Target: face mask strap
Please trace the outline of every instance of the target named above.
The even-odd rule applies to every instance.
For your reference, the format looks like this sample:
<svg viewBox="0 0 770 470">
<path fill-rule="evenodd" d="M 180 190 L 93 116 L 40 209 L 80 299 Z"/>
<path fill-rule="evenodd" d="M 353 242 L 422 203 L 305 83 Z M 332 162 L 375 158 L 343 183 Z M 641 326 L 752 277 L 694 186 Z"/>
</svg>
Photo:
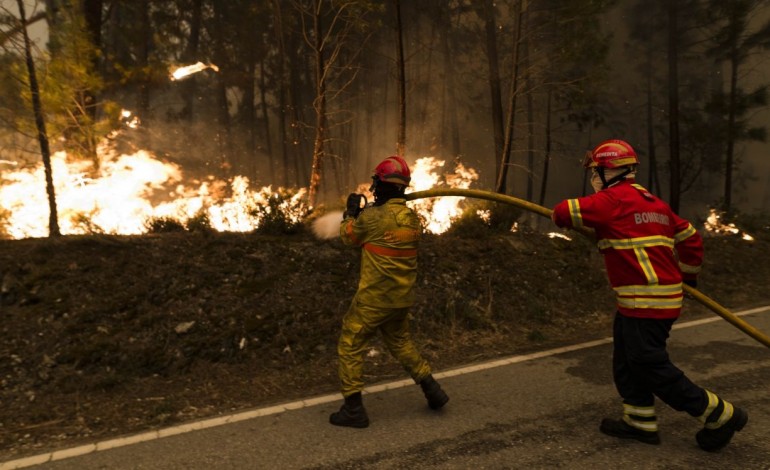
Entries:
<svg viewBox="0 0 770 470">
<path fill-rule="evenodd" d="M 619 181 L 625 178 L 626 175 L 630 174 L 632 170 L 630 167 L 626 167 L 623 172 L 610 179 L 610 180 L 605 182 L 603 171 L 601 176 L 603 183 L 603 190 L 613 185 Z"/>
<path fill-rule="evenodd" d="M 377 188 L 378 184 L 380 180 L 378 175 L 374 175 L 373 177 L 372 175 L 372 183 L 369 189 L 369 193 L 370 191 L 373 195 L 374 194 Z"/>
</svg>

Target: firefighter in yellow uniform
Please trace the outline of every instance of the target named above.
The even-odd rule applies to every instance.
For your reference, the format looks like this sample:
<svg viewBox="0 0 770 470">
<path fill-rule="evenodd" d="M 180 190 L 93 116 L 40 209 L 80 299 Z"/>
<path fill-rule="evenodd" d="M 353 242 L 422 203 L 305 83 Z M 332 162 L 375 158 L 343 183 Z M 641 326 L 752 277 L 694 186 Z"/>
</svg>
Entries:
<svg viewBox="0 0 770 470">
<path fill-rule="evenodd" d="M 411 179 L 408 165 L 401 157 L 391 156 L 382 161 L 375 169 L 371 191 L 375 198 L 374 204 L 362 210 L 360 195 L 352 194 L 348 197 L 347 206 L 339 233 L 344 244 L 362 247 L 360 278 L 357 292 L 343 320 L 341 334 L 338 341 L 339 375 L 344 403 L 339 411 L 331 414 L 330 423 L 335 425 L 362 428 L 369 426 L 369 419 L 362 401 L 364 356 L 369 340 L 379 331 L 387 348 L 422 389 L 430 408 L 438 410 L 450 399 L 431 374 L 430 365 L 420 354 L 410 336 L 408 312 L 414 301 L 414 286 L 417 274 L 417 250 L 421 227 L 417 216 L 406 204 L 404 192 Z"/>
</svg>

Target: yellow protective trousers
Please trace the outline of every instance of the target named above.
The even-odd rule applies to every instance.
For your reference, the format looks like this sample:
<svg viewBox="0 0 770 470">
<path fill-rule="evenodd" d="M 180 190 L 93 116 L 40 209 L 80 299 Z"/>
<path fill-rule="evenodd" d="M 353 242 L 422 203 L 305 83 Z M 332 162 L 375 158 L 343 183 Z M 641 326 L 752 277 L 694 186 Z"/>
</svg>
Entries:
<svg viewBox="0 0 770 470">
<path fill-rule="evenodd" d="M 338 343 L 338 372 L 341 383 L 341 392 L 345 397 L 364 390 L 363 369 L 367 345 L 374 335 L 379 331 L 388 350 L 400 363 L 416 383 L 431 374 L 431 369 L 428 363 L 420 354 L 411 338 L 409 329 L 408 308 L 393 308 L 375 307 L 362 304 L 354 298 L 348 311 L 343 318 L 341 334 Z"/>
</svg>

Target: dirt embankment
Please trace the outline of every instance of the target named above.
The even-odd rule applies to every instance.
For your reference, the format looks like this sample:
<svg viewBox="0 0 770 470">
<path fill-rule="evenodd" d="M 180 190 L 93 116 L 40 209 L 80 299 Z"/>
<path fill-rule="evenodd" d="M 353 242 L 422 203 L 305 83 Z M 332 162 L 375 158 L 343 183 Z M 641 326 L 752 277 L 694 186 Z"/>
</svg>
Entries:
<svg viewBox="0 0 770 470">
<path fill-rule="evenodd" d="M 265 404 L 337 390 L 335 350 L 339 323 L 356 288 L 359 253 L 335 241 L 318 241 L 305 234 L 275 237 L 237 234 L 175 233 L 134 237 L 89 236 L 44 240 L 0 241 L 0 329 L 0 460 L 45 449 L 57 448 Z M 521 230 L 517 233 L 426 236 L 421 245 L 418 302 L 413 309 L 413 331 L 419 346 L 438 371 L 469 362 L 609 335 L 613 301 L 596 248 L 580 237 L 570 241 Z M 698 288 L 727 307 L 743 307 L 770 302 L 770 235 L 749 243 L 736 237 L 706 238 L 707 258 Z M 385 353 L 367 359 L 368 383 L 404 376 L 399 366 Z M 685 316 L 709 314 L 690 300 Z M 379 342 L 371 346 L 383 353 Z"/>
</svg>

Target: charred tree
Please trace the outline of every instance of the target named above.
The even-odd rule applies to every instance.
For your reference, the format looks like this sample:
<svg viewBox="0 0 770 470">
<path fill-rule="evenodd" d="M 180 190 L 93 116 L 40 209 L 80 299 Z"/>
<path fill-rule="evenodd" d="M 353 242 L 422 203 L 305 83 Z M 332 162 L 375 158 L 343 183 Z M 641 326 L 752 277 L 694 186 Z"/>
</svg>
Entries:
<svg viewBox="0 0 770 470">
<path fill-rule="evenodd" d="M 505 138 L 504 129 L 501 83 L 499 67 L 497 40 L 496 12 L 493 0 L 485 0 L 477 11 L 485 23 L 485 48 L 488 66 L 488 79 L 492 112 L 492 124 L 493 132 L 495 165 L 497 169 L 496 178 L 496 188 L 498 192 L 505 192 L 504 184 L 500 191 L 501 172 L 502 168 L 499 162 L 503 155 Z"/>
<path fill-rule="evenodd" d="M 38 84 L 32 52 L 31 42 L 26 27 L 22 27 L 24 42 L 24 46 L 26 63 L 29 79 L 29 85 L 31 96 L 40 149 L 45 171 L 46 187 L 49 206 L 49 237 L 57 237 L 61 235 L 58 223 L 58 219 L 57 208 L 51 160 L 51 155 L 43 110 L 40 95 L 40 89 Z M 25 9 L 23 0 L 17 0 L 21 24 L 26 25 L 27 23 Z"/>
<path fill-rule="evenodd" d="M 522 3 L 526 0 L 520 0 L 516 2 L 515 25 L 515 38 L 513 50 L 513 69 L 512 73 L 507 114 L 507 124 L 505 130 L 505 136 L 502 154 L 500 155 L 498 177 L 496 184 L 495 191 L 502 194 L 506 194 L 507 186 L 508 171 L 513 143 L 515 123 L 516 103 L 518 94 L 519 68 L 519 58 L 521 38 L 521 28 L 523 9 Z"/>
<path fill-rule="evenodd" d="M 652 51 L 649 47 L 647 50 L 646 85 L 646 111 L 647 133 L 647 144 L 649 155 L 648 189 L 655 194 L 660 194 L 661 189 L 658 175 L 656 149 L 656 144 L 653 114 L 653 95 L 652 82 L 653 78 L 652 55 Z"/>
<path fill-rule="evenodd" d="M 102 45 L 101 37 L 103 0 L 83 0 L 83 10 L 88 38 L 96 50 L 100 49 Z M 83 102 L 80 104 L 90 118 L 92 122 L 96 119 L 96 104 L 98 101 L 95 91 L 86 89 L 82 96 Z M 95 72 L 100 70 L 99 57 L 96 53 L 91 56 L 91 66 Z"/>
<path fill-rule="evenodd" d="M 150 100 L 151 80 L 152 74 L 150 71 L 150 56 L 154 47 L 153 42 L 153 33 L 150 21 L 150 7 L 149 0 L 141 0 L 133 6 L 138 9 L 136 15 L 140 21 L 140 38 L 138 46 L 138 62 L 139 70 L 143 71 L 141 79 L 138 85 L 138 100 L 137 104 L 140 115 L 150 118 Z"/>
<path fill-rule="evenodd" d="M 551 116 L 552 110 L 552 96 L 553 92 L 549 89 L 547 94 L 546 109 L 545 136 L 545 152 L 543 164 L 543 168 L 540 191 L 538 202 L 542 206 L 545 202 L 546 188 L 549 175 L 549 168 L 551 155 L 552 141 Z"/>
<path fill-rule="evenodd" d="M 443 82 L 442 135 L 441 144 L 444 149 L 449 149 L 450 153 L 453 157 L 457 157 L 461 152 L 460 136 L 457 110 L 458 106 L 456 94 L 455 67 L 452 52 L 453 48 L 452 40 L 450 39 L 451 23 L 450 13 L 447 8 L 438 8 L 440 26 L 439 24 L 440 44 L 442 53 L 444 78 Z"/>
<path fill-rule="evenodd" d="M 269 160 L 270 181 L 277 181 L 277 176 L 275 166 L 275 162 L 272 157 L 273 153 L 273 149 L 270 123 L 271 123 L 267 99 L 267 89 L 266 76 L 265 59 L 263 58 L 260 62 L 260 80 L 259 84 L 260 90 L 260 99 L 262 112 L 264 123 L 264 131 L 266 146 L 266 150 Z"/>
<path fill-rule="evenodd" d="M 290 185 L 289 176 L 289 170 L 290 166 L 289 159 L 288 143 L 290 138 L 287 132 L 287 128 L 286 124 L 288 116 L 287 101 L 288 88 L 285 70 L 286 58 L 285 36 L 282 12 L 280 0 L 273 0 L 273 9 L 275 36 L 277 41 L 278 55 L 276 63 L 278 110 L 278 136 L 280 143 L 280 156 L 283 168 L 283 184 L 286 188 Z"/>
</svg>

